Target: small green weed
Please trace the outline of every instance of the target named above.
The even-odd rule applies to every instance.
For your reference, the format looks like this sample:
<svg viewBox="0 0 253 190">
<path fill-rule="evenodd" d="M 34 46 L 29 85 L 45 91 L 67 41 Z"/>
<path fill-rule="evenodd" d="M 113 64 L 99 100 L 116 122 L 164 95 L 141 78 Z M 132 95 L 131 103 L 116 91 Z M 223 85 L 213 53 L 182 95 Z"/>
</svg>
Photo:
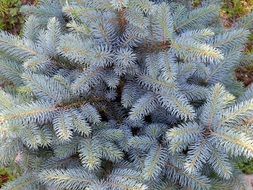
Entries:
<svg viewBox="0 0 253 190">
<path fill-rule="evenodd" d="M 223 14 L 226 14 L 227 18 L 231 20 L 232 21 L 234 21 L 240 17 L 241 17 L 248 14 L 249 13 L 253 10 L 253 0 L 224 0 L 223 7 Z"/>
<path fill-rule="evenodd" d="M 24 19 L 23 18 L 20 12 L 20 8 L 22 5 L 22 4 L 21 0 L 1 0 L 0 3 L 0 29 L 8 31 L 14 33 L 18 33 L 22 24 Z"/>
<path fill-rule="evenodd" d="M 253 160 L 248 161 L 240 162 L 238 164 L 239 169 L 244 173 L 247 174 L 253 174 Z"/>
<path fill-rule="evenodd" d="M 12 181 L 13 180 L 19 175 L 20 171 L 13 170 L 15 169 L 12 167 L 7 167 L 5 168 L 0 168 L 0 189 L 3 185 L 3 184 L 9 181 Z"/>
</svg>

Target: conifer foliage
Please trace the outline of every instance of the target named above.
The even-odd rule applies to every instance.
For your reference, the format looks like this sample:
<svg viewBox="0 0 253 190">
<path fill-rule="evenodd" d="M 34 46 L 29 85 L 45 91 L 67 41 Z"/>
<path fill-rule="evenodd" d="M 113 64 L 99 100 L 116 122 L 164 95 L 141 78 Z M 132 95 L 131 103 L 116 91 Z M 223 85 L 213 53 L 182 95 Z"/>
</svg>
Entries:
<svg viewBox="0 0 253 190">
<path fill-rule="evenodd" d="M 249 34 L 251 17 L 244 18 L 232 29 L 224 29 L 218 21 L 219 15 L 219 3 L 205 2 L 202 7 L 194 9 L 177 1 L 155 3 L 148 0 L 76 0 L 61 3 L 56 0 L 43 0 L 38 7 L 29 6 L 23 7 L 23 12 L 29 15 L 21 38 L 4 32 L 0 33 L 0 73 L 5 85 L 0 92 L 0 115 L 1 119 L 0 134 L 0 164 L 3 166 L 15 163 L 24 170 L 23 175 L 6 185 L 2 190 L 34 190 L 43 189 L 82 190 L 153 190 L 184 189 L 200 190 L 241 188 L 240 172 L 234 164 L 237 159 L 246 158 L 253 158 L 253 134 L 252 123 L 253 110 L 252 87 L 245 90 L 240 83 L 235 80 L 233 69 L 253 58 L 242 53 Z"/>
</svg>

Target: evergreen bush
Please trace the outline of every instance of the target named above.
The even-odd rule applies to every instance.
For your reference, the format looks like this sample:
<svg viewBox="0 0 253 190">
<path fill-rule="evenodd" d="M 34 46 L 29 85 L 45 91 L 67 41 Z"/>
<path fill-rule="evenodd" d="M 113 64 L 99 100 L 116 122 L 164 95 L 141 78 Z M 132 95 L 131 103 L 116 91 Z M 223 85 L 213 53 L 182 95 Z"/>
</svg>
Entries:
<svg viewBox="0 0 253 190">
<path fill-rule="evenodd" d="M 0 94 L 0 117 L 1 121 L 0 132 L 0 166 L 16 164 L 23 169 L 23 175 L 4 186 L 2 190 L 37 190 L 41 189 L 82 190 L 151 190 L 186 189 L 198 190 L 243 188 L 243 183 L 235 163 L 238 159 L 253 158 L 253 131 L 252 126 L 253 106 L 253 88 L 246 89 L 235 79 L 234 70 L 240 65 L 245 65 L 253 58 L 242 53 L 252 25 L 252 16 L 245 17 L 232 29 L 224 29 L 219 21 L 219 4 L 213 1 L 203 3 L 202 7 L 195 9 L 178 1 L 171 1 L 155 4 L 148 0 L 75 0 L 62 4 L 58 1 L 43 0 L 38 7 L 30 6 L 23 7 L 23 12 L 31 16 L 27 18 L 22 38 L 4 32 L 0 33 L 0 73 L 5 82 Z"/>
</svg>

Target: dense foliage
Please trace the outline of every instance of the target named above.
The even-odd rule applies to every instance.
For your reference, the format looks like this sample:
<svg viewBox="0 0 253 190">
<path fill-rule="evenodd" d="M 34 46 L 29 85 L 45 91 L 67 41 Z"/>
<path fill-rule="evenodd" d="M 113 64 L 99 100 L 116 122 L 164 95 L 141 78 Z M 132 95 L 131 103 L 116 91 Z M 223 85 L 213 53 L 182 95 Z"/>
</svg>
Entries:
<svg viewBox="0 0 253 190">
<path fill-rule="evenodd" d="M 234 71 L 239 65 L 245 65 L 252 61 L 252 57 L 243 53 L 253 21 L 252 15 L 242 18 L 233 29 L 224 29 L 219 20 L 220 4 L 215 1 L 202 1 L 202 6 L 194 9 L 186 0 L 155 4 L 148 0 L 72 0 L 64 4 L 57 1 L 43 0 L 39 7 L 25 6 L 22 11 L 29 15 L 21 38 L 4 32 L 0 33 L 0 75 L 5 81 L 5 86 L 0 92 L 0 115 L 1 119 L 0 134 L 0 162 L 1 166 L 18 164 L 24 172 L 22 176 L 4 186 L 3 190 L 73 189 L 106 190 L 141 190 L 190 189 L 197 190 L 242 188 L 243 184 L 240 178 L 240 172 L 234 164 L 238 159 L 253 158 L 253 138 L 252 119 L 253 113 L 252 86 L 245 90 L 242 84 L 236 81 Z"/>
</svg>

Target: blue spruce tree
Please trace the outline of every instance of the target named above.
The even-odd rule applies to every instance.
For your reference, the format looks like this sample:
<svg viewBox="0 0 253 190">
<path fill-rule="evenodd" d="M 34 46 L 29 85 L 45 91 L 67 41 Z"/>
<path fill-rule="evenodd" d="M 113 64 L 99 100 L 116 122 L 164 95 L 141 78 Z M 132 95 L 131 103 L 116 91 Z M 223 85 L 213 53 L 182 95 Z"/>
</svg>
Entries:
<svg viewBox="0 0 253 190">
<path fill-rule="evenodd" d="M 195 9 L 178 1 L 154 3 L 148 0 L 70 0 L 63 3 L 54 0 L 43 0 L 38 7 L 29 6 L 23 7 L 23 12 L 28 15 L 21 38 L 1 31 L 0 38 L 0 75 L 5 84 L 0 93 L 0 166 L 17 164 L 23 171 L 22 175 L 2 188 L 4 190 L 48 190 L 56 189 L 67 190 L 192 190 L 229 190 L 244 187 L 235 163 L 237 159 L 253 158 L 253 87 L 246 89 L 235 79 L 234 70 L 240 65 L 245 65 L 253 60 L 252 56 L 244 54 L 243 50 L 252 27 L 253 14 L 241 19 L 234 28 L 225 29 L 219 21 L 219 4 L 212 1 L 203 2 L 202 6 Z"/>
</svg>

